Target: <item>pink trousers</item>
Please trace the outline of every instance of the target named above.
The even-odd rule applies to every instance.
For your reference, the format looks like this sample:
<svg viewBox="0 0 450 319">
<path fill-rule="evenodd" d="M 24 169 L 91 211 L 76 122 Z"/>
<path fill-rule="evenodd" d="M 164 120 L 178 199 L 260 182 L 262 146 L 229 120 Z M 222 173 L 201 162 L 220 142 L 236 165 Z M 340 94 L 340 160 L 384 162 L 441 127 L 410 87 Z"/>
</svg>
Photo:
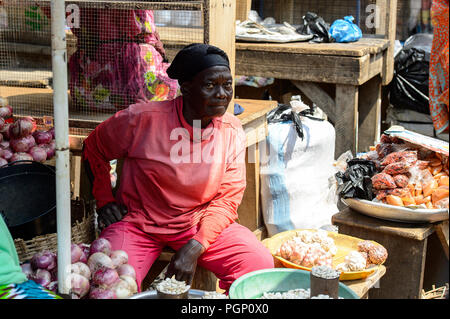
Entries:
<svg viewBox="0 0 450 319">
<path fill-rule="evenodd" d="M 274 267 L 273 257 L 270 252 L 256 237 L 249 229 L 237 223 L 233 223 L 222 232 L 214 243 L 199 257 L 197 265 L 213 272 L 220 281 L 218 286 L 227 292 L 234 280 L 247 273 L 252 271 Z M 124 221 L 120 221 L 109 226 L 101 233 L 101 237 L 108 239 L 111 243 L 113 250 L 125 250 L 129 256 L 129 263 L 135 268 L 139 292 L 143 280 L 164 247 L 168 246 L 175 250 L 179 249 L 191 239 L 197 231 L 197 226 L 184 232 L 175 234 L 149 234 L 142 231 L 132 224 Z"/>
</svg>

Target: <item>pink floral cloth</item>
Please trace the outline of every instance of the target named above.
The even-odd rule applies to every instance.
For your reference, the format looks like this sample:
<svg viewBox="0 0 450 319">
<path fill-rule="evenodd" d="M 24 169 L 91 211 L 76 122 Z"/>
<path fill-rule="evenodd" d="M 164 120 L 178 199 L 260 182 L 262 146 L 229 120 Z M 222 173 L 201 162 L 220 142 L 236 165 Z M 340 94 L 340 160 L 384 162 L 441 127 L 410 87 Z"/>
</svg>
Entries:
<svg viewBox="0 0 450 319">
<path fill-rule="evenodd" d="M 164 61 L 164 51 L 154 24 L 153 11 L 149 10 L 101 10 L 90 8 L 80 8 L 80 28 L 72 28 L 72 32 L 78 39 L 77 51 L 69 58 L 69 87 L 74 104 L 79 107 L 90 110 L 106 110 L 114 112 L 137 102 L 158 101 L 174 99 L 179 93 L 178 81 L 168 78 L 166 70 L 170 64 Z"/>
</svg>

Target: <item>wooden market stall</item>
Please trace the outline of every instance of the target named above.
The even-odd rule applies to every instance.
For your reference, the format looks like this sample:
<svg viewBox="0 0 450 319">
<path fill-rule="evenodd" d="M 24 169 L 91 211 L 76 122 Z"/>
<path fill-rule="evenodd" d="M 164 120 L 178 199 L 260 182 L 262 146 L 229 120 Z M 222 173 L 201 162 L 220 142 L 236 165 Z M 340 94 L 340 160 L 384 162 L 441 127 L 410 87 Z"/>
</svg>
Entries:
<svg viewBox="0 0 450 319">
<path fill-rule="evenodd" d="M 363 38 L 353 43 L 321 43 L 315 44 L 307 42 L 285 43 L 236 43 L 236 74 L 276 78 L 289 80 L 313 102 L 325 111 L 336 130 L 336 157 L 349 149 L 354 154 L 359 151 L 364 151 L 380 137 L 381 111 L 381 86 L 389 83 L 393 75 L 393 52 L 395 37 L 396 13 L 396 0 L 376 1 L 380 22 L 373 34 L 363 34 Z M 274 13 L 278 23 L 286 22 L 293 23 L 294 15 L 303 14 L 314 9 L 307 7 L 299 1 L 289 0 L 274 2 Z M 320 86 L 325 83 L 334 85 L 334 92 L 329 92 Z M 329 9 L 334 13 L 333 8 L 345 1 L 329 3 Z M 327 9 L 321 8 L 326 13 Z"/>
</svg>

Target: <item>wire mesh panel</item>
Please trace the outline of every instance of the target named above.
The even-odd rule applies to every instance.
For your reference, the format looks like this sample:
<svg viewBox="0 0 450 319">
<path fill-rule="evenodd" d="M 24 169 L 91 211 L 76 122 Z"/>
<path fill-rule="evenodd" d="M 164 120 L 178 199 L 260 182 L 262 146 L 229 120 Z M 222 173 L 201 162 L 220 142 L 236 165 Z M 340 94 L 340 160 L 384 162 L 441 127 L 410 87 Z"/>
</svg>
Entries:
<svg viewBox="0 0 450 319">
<path fill-rule="evenodd" d="M 66 35 L 68 66 L 69 104 L 70 129 L 88 127 L 92 122 L 97 123 L 107 118 L 117 111 L 137 102 L 173 99 L 180 93 L 177 82 L 168 77 L 166 71 L 170 61 L 181 48 L 190 43 L 207 42 L 207 31 L 205 27 L 205 1 L 95 1 L 75 0 L 66 2 Z M 53 116 L 53 102 L 51 52 L 51 13 L 49 0 L 32 1 L 28 0 L 4 0 L 0 6 L 6 18 L 6 26 L 0 22 L 0 96 L 7 97 L 15 115 L 27 115 L 43 119 Z"/>
<path fill-rule="evenodd" d="M 303 23 L 302 17 L 308 12 L 313 12 L 320 16 L 330 25 L 337 19 L 342 19 L 346 16 L 352 16 L 355 18 L 354 23 L 359 25 L 364 34 L 371 34 L 375 32 L 373 27 L 375 16 L 374 12 L 377 0 L 340 0 L 336 1 L 318 0 L 264 0 L 262 7 L 259 0 L 253 3 L 253 8 L 258 8 L 261 13 L 266 17 L 272 16 L 279 20 L 287 20 L 288 16 L 290 21 L 287 22 L 298 25 Z M 291 15 L 283 14 L 287 6 L 291 6 Z M 283 21 L 276 21 L 279 23 L 285 22 Z"/>
</svg>

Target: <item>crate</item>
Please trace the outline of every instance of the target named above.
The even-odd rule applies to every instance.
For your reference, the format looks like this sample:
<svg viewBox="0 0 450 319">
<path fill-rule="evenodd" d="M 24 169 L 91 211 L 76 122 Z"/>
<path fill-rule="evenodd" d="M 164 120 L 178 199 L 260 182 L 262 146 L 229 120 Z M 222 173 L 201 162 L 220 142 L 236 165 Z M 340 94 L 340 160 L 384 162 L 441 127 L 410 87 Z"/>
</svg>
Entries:
<svg viewBox="0 0 450 319">
<path fill-rule="evenodd" d="M 1 6 L 7 11 L 9 28 L 0 29 L 0 96 L 7 97 L 16 115 L 31 116 L 37 119 L 46 116 L 53 116 L 53 97 L 51 59 L 50 0 L 3 0 Z M 80 9 L 82 18 L 91 9 L 118 12 L 117 10 L 136 10 L 171 11 L 172 23 L 156 25 L 156 29 L 163 44 L 168 59 L 170 62 L 179 50 L 190 43 L 208 43 L 222 48 L 229 55 L 232 74 L 234 77 L 234 59 L 235 55 L 234 36 L 236 9 L 236 1 L 231 0 L 141 1 L 128 1 L 98 0 L 94 1 L 78 0 L 65 1 L 66 5 L 74 5 Z M 84 129 L 92 129 L 118 110 L 94 110 L 74 105 L 72 97 L 69 92 L 69 128 L 72 135 L 82 135 Z M 77 28 L 65 29 L 68 60 L 77 49 L 77 37 L 72 33 Z M 95 30 L 90 30 L 82 34 L 90 39 Z M 67 15 L 71 14 L 71 10 L 67 10 Z M 95 41 L 92 47 L 96 47 Z"/>
</svg>

